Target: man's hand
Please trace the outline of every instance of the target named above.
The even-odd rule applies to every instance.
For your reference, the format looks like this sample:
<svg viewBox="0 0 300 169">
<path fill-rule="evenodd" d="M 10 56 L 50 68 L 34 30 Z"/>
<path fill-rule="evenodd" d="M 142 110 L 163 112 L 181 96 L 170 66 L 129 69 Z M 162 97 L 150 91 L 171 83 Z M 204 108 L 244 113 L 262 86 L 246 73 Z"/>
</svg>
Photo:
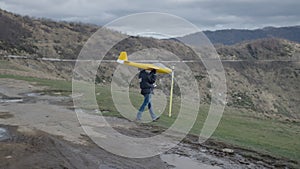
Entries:
<svg viewBox="0 0 300 169">
<path fill-rule="evenodd" d="M 151 72 L 151 73 L 156 74 L 156 69 L 152 69 Z"/>
</svg>

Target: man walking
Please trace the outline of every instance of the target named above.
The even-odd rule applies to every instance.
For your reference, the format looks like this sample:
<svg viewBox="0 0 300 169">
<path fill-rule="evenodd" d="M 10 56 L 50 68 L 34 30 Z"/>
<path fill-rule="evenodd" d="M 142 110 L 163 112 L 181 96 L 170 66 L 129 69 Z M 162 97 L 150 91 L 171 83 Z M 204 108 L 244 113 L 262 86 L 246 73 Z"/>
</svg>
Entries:
<svg viewBox="0 0 300 169">
<path fill-rule="evenodd" d="M 156 70 L 154 69 L 153 68 L 149 74 L 146 70 L 141 70 L 139 74 L 139 79 L 140 83 L 141 93 L 144 97 L 144 100 L 141 106 L 138 111 L 136 120 L 139 121 L 140 121 L 142 117 L 142 113 L 144 112 L 146 106 L 148 106 L 149 111 L 152 119 L 154 121 L 156 121 L 160 118 L 158 117 L 157 117 L 153 111 L 153 109 L 151 101 L 151 96 L 153 93 L 154 88 L 154 84 L 156 80 Z"/>
</svg>

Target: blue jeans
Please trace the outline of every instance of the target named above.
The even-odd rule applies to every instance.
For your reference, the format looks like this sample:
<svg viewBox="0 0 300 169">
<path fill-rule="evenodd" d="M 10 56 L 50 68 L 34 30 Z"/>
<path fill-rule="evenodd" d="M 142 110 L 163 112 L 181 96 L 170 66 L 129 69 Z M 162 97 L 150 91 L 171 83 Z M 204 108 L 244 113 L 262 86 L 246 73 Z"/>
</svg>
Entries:
<svg viewBox="0 0 300 169">
<path fill-rule="evenodd" d="M 157 118 L 154 112 L 153 113 L 153 109 L 151 101 L 151 94 L 145 94 L 144 96 L 144 100 L 137 114 L 137 120 L 141 120 L 142 116 L 142 114 L 144 111 L 146 106 L 148 105 L 148 107 L 152 120 L 155 120 Z"/>
</svg>

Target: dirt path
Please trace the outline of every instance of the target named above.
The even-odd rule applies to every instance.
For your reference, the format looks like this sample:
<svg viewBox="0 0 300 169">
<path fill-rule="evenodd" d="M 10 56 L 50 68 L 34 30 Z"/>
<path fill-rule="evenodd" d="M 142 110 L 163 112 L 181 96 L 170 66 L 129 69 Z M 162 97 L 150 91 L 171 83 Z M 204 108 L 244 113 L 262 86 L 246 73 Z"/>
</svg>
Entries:
<svg viewBox="0 0 300 169">
<path fill-rule="evenodd" d="M 158 169 L 163 168 L 210 168 L 214 169 L 225 168 L 257 168 L 290 167 L 290 163 L 275 158 L 258 154 L 258 153 L 233 147 L 220 143 L 209 141 L 202 145 L 198 144 L 196 139 L 192 136 L 188 137 L 176 147 L 159 156 L 141 159 L 133 159 L 121 157 L 108 152 L 99 147 L 90 140 L 86 135 L 78 121 L 76 114 L 73 109 L 72 101 L 70 97 L 44 95 L 41 91 L 45 88 L 30 85 L 26 82 L 9 79 L 1 79 L 0 86 L 0 168 L 10 169 L 19 168 L 76 168 L 80 169 L 89 168 L 112 169 L 123 168 L 121 169 L 148 168 Z M 109 117 L 105 119 L 120 132 L 130 135 L 150 137 L 163 129 L 147 125 L 137 125 L 124 119 Z M 93 115 L 88 114 L 85 123 L 93 127 L 100 127 L 104 131 L 106 126 Z"/>
</svg>

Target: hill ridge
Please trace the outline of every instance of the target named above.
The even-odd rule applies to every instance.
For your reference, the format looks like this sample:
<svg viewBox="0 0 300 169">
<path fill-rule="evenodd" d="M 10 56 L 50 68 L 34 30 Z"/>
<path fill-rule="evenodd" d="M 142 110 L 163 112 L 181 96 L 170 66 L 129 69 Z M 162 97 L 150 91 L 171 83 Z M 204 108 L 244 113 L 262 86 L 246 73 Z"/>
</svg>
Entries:
<svg viewBox="0 0 300 169">
<path fill-rule="evenodd" d="M 212 31 L 203 31 L 203 32 L 213 44 L 217 44 L 232 45 L 246 41 L 259 39 L 266 38 L 277 38 L 289 40 L 295 42 L 300 43 L 300 25 L 295 25 L 297 26 L 276 27 L 268 27 L 257 29 L 252 30 L 244 29 L 228 29 Z M 198 34 L 200 33 L 198 32 L 199 33 L 195 33 L 187 35 L 183 37 L 179 37 L 178 39 L 188 39 L 192 38 Z"/>
</svg>

